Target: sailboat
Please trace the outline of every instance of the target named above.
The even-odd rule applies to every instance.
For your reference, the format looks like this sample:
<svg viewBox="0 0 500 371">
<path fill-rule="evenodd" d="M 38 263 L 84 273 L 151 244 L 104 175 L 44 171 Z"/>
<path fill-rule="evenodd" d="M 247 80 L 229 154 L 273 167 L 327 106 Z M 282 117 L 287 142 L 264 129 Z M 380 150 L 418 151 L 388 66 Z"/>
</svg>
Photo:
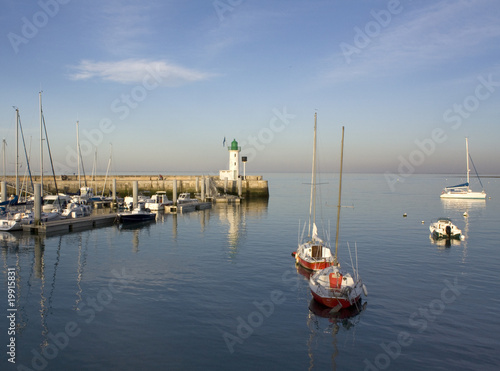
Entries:
<svg viewBox="0 0 500 371">
<path fill-rule="evenodd" d="M 308 235 L 306 241 L 301 243 L 300 240 L 296 252 L 292 253 L 296 260 L 296 263 L 305 268 L 314 271 L 322 269 L 332 265 L 334 262 L 329 245 L 319 237 L 315 220 L 316 190 L 316 149 L 317 117 L 317 113 L 315 113 L 314 120 L 314 132 L 313 155 L 311 190 L 310 206 L 309 211 L 309 226 Z"/>
<path fill-rule="evenodd" d="M 340 166 L 339 195 L 337 209 L 337 219 L 334 263 L 326 268 L 312 274 L 309 280 L 309 285 L 313 298 L 320 303 L 331 308 L 334 313 L 344 308 L 348 308 L 356 304 L 360 300 L 362 292 L 366 296 L 368 295 L 366 287 L 359 276 L 357 269 L 352 274 L 341 267 L 338 261 L 338 244 L 341 198 L 343 159 L 344 127 L 342 127 L 341 161 Z"/>
<path fill-rule="evenodd" d="M 470 174 L 469 161 L 468 138 L 464 138 L 466 139 L 466 153 L 467 175 L 467 182 L 462 184 L 457 185 L 448 187 L 445 187 L 440 196 L 440 198 L 445 199 L 453 198 L 460 199 L 486 199 L 486 194 L 484 190 L 480 192 L 476 192 L 471 190 L 469 186 L 469 172 Z"/>
</svg>

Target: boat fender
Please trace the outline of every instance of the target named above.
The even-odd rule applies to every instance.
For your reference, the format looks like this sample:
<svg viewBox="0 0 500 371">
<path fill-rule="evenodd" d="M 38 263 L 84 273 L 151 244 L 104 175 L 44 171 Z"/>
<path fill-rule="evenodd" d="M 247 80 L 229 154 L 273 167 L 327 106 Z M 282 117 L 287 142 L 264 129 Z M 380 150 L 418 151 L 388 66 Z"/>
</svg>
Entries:
<svg viewBox="0 0 500 371">
<path fill-rule="evenodd" d="M 365 296 L 368 296 L 368 292 L 366 287 L 364 283 L 362 286 L 363 291 Z"/>
</svg>

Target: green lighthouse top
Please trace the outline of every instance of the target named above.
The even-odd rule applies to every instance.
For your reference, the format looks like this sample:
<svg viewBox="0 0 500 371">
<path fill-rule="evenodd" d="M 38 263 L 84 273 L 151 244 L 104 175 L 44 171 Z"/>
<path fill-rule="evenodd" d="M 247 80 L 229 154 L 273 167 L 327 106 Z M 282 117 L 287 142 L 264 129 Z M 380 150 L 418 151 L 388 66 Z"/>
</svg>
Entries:
<svg viewBox="0 0 500 371">
<path fill-rule="evenodd" d="M 238 147 L 238 143 L 234 138 L 233 141 L 232 141 L 230 149 L 232 150 L 236 150 L 240 149 Z"/>
</svg>

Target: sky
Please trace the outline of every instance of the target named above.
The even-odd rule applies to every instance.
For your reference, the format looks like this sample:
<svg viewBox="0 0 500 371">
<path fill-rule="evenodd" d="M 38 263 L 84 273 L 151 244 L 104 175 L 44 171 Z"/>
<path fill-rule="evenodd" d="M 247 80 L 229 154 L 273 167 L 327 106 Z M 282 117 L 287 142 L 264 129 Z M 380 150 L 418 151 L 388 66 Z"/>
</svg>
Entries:
<svg viewBox="0 0 500 371">
<path fill-rule="evenodd" d="M 378 173 L 401 179 L 415 173 L 465 173 L 465 137 L 469 138 L 469 151 L 479 174 L 499 175 L 500 101 L 500 4 L 497 0 L 453 1 L 367 0 L 363 1 L 299 0 L 153 0 L 149 1 L 115 0 L 44 0 L 34 1 L 0 0 L 2 11 L 0 15 L 0 137 L 5 140 L 6 172 L 12 175 L 15 165 L 16 111 L 18 107 L 31 169 L 36 174 L 40 168 L 40 96 L 53 161 L 58 174 L 76 173 L 77 126 L 85 171 L 90 174 L 97 156 L 97 173 L 104 174 L 111 156 L 112 173 L 147 172 L 151 174 L 193 172 L 213 175 L 228 167 L 228 146 L 235 138 L 248 158 L 247 175 L 274 172 L 307 172 L 311 169 L 314 117 L 317 113 L 318 154 L 321 171 L 338 171 L 342 125 L 345 129 L 344 171 Z M 44 174 L 50 167 L 44 143 Z M 21 141 L 21 161 L 25 158 Z"/>
</svg>

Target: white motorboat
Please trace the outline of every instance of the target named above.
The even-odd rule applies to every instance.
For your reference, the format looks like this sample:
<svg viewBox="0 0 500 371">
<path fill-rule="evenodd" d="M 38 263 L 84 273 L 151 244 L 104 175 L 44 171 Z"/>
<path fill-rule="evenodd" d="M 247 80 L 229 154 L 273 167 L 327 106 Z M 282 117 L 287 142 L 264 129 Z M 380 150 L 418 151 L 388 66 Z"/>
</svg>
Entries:
<svg viewBox="0 0 500 371">
<path fill-rule="evenodd" d="M 92 212 L 92 207 L 88 204 L 82 201 L 80 202 L 74 202 L 74 201 L 69 203 L 65 209 L 61 212 L 61 217 L 64 218 L 77 218 L 81 217 L 90 216 Z"/>
<path fill-rule="evenodd" d="M 438 239 L 462 239 L 462 231 L 455 226 L 449 218 L 439 218 L 438 221 L 431 223 L 429 227 L 430 232 L 433 238 Z"/>
<path fill-rule="evenodd" d="M 61 193 L 57 195 L 47 195 L 43 197 L 43 201 L 42 210 L 45 212 L 51 212 L 53 209 L 62 210 L 66 208 L 67 204 L 71 202 L 71 197 L 67 195 Z"/>
<path fill-rule="evenodd" d="M 486 194 L 483 188 L 482 192 L 472 191 L 469 186 L 470 182 L 470 176 L 469 159 L 470 157 L 468 147 L 468 138 L 464 138 L 466 139 L 466 149 L 467 179 L 466 183 L 456 185 L 448 187 L 445 187 L 440 196 L 440 198 L 445 199 L 486 199 Z M 480 180 L 478 176 L 479 182 Z"/>
<path fill-rule="evenodd" d="M 153 211 L 163 210 L 165 206 L 172 205 L 173 205 L 173 203 L 170 199 L 169 201 L 165 191 L 159 191 L 149 199 L 148 198 L 145 202 L 145 207 Z"/>
<path fill-rule="evenodd" d="M 197 203 L 200 201 L 197 199 L 191 199 L 190 194 L 191 193 L 181 193 L 178 198 L 177 200 L 177 204 L 184 204 L 193 203 Z"/>
<path fill-rule="evenodd" d="M 145 208 L 145 202 L 139 202 L 136 208 L 129 212 L 119 213 L 118 216 L 120 223 L 131 223 L 151 221 L 156 219 L 156 214 L 151 212 L 150 210 Z"/>
<path fill-rule="evenodd" d="M 132 210 L 133 208 L 133 197 L 131 196 L 125 196 L 123 202 L 126 209 Z M 145 203 L 148 198 L 146 196 L 142 195 L 138 195 L 137 198 L 138 204 L 139 202 L 143 202 Z"/>
<path fill-rule="evenodd" d="M 0 231 L 13 231 L 22 230 L 22 226 L 19 220 L 18 222 L 17 220 L 4 218 L 5 219 L 0 219 Z"/>
<path fill-rule="evenodd" d="M 19 221 L 22 225 L 24 225 L 29 224 L 27 225 L 33 224 L 35 219 L 33 210 L 15 214 L 15 219 Z M 41 212 L 40 222 L 45 222 L 43 223 L 62 219 L 61 218 L 61 213 L 56 209 L 54 209 L 50 212 Z"/>
</svg>

